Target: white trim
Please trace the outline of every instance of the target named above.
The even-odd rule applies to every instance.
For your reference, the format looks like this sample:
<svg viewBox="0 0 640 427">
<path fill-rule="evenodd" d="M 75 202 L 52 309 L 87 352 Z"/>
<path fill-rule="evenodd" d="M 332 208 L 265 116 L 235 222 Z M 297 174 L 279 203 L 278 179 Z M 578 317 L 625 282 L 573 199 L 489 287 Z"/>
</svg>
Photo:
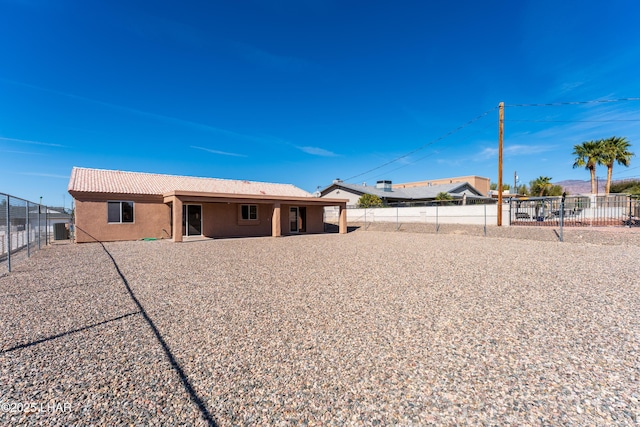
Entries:
<svg viewBox="0 0 640 427">
<path fill-rule="evenodd" d="M 107 200 L 107 224 L 134 224 L 136 219 L 135 208 L 135 202 L 131 200 Z M 109 221 L 109 203 L 120 203 L 120 210 L 119 215 L 120 221 L 116 222 Z M 128 221 L 126 222 L 122 220 L 123 214 L 122 203 L 131 203 L 132 207 L 133 221 Z"/>
<path fill-rule="evenodd" d="M 294 233 L 296 234 L 300 233 L 299 225 L 300 217 L 300 208 L 297 206 L 290 206 L 289 211 L 288 221 L 289 227 L 288 225 L 289 231 L 290 233 Z M 295 220 L 296 226 L 296 230 L 292 230 L 291 227 L 292 223 L 291 214 L 293 210 L 295 210 L 296 216 Z"/>
<path fill-rule="evenodd" d="M 183 203 L 183 219 L 185 226 L 184 232 L 187 234 L 183 234 L 183 237 L 192 237 L 203 236 L 202 232 L 203 230 L 203 205 L 195 203 Z M 200 206 L 200 234 L 195 234 L 191 235 L 187 233 L 189 229 L 188 214 L 188 206 Z"/>
</svg>

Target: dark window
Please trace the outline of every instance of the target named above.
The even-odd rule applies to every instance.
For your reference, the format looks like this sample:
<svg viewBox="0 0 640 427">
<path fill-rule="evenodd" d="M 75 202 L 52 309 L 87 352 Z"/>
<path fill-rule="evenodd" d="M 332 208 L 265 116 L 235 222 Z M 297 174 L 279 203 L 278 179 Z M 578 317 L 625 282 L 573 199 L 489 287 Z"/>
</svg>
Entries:
<svg viewBox="0 0 640 427">
<path fill-rule="evenodd" d="M 258 208 L 257 210 L 257 205 L 241 205 L 241 219 L 244 220 L 257 220 L 257 214 Z"/>
<path fill-rule="evenodd" d="M 115 202 L 108 202 L 108 223 L 130 223 L 134 222 L 134 203 L 126 201 L 119 201 Z"/>
</svg>

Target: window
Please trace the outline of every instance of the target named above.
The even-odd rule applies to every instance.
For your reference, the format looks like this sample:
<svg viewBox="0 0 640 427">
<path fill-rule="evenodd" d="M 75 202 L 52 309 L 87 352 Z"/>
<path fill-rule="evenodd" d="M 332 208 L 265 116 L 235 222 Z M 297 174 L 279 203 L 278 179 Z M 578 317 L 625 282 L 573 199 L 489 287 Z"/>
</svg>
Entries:
<svg viewBox="0 0 640 427">
<path fill-rule="evenodd" d="M 113 202 L 108 202 L 108 223 L 134 223 L 134 203 L 126 201 L 115 201 Z"/>
<path fill-rule="evenodd" d="M 241 219 L 244 220 L 257 220 L 258 218 L 258 212 L 257 205 L 241 205 Z"/>
</svg>

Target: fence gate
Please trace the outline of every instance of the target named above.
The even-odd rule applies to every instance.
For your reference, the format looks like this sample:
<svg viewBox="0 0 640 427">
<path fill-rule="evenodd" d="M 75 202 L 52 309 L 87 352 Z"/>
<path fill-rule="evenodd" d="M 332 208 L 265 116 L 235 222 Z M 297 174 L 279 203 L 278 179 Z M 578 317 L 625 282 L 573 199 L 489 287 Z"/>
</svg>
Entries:
<svg viewBox="0 0 640 427">
<path fill-rule="evenodd" d="M 579 195 L 566 197 L 563 210 L 561 197 L 530 197 L 510 200 L 510 224 L 514 226 L 524 225 L 529 226 L 559 226 L 562 217 L 563 225 L 569 227 L 592 226 L 640 226 L 640 199 L 636 196 L 625 194 L 600 195 Z"/>
</svg>

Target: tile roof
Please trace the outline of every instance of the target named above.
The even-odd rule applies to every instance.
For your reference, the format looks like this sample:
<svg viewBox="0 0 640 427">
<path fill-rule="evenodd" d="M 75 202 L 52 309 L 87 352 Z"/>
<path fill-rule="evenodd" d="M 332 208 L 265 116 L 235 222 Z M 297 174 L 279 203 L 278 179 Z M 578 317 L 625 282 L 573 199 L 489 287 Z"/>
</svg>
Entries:
<svg viewBox="0 0 640 427">
<path fill-rule="evenodd" d="M 162 195 L 174 191 L 184 191 L 210 193 L 300 197 L 314 197 L 309 193 L 290 184 L 283 184 L 236 180 L 168 175 L 148 173 L 96 169 L 73 167 L 68 188 L 69 192 L 112 193 L 119 194 Z"/>
<path fill-rule="evenodd" d="M 365 186 L 357 184 L 352 184 L 340 182 L 331 185 L 323 190 L 321 194 L 325 194 L 331 189 L 336 186 L 344 188 L 360 194 L 370 194 L 375 195 L 381 198 L 390 198 L 402 200 L 411 200 L 435 198 L 439 192 L 449 193 L 453 196 L 461 196 L 465 193 L 470 196 L 482 196 L 479 192 L 468 183 L 457 183 L 441 184 L 429 186 L 420 186 L 405 188 L 393 188 L 391 192 L 371 186 Z"/>
</svg>

